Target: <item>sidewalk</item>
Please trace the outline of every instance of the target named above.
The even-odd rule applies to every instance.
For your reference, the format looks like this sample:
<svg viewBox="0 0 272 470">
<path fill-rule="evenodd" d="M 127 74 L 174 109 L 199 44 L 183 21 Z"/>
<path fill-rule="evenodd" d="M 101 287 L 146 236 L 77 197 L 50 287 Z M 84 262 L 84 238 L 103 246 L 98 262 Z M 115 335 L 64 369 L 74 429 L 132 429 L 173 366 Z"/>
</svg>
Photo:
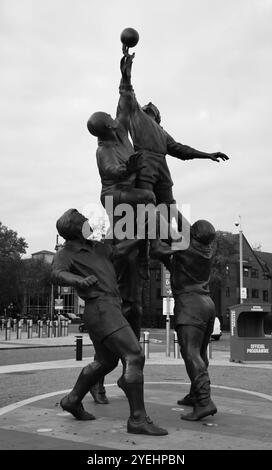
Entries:
<svg viewBox="0 0 272 470">
<path fill-rule="evenodd" d="M 0 350 L 37 348 L 75 346 L 77 336 L 82 337 L 82 343 L 83 347 L 93 345 L 87 333 L 76 334 L 72 333 L 67 336 L 50 338 L 46 337 L 40 338 L 36 336 L 31 339 L 24 338 L 17 341 L 15 333 L 11 339 L 7 341 L 0 337 Z M 51 361 L 28 364 L 20 364 L 0 366 L 0 373 L 7 373 L 11 371 L 36 370 L 77 367 L 82 367 L 92 359 L 88 357 L 79 362 L 74 359 Z M 210 365 L 223 366 L 258 368 L 272 370 L 272 362 L 262 362 L 240 363 L 230 362 L 230 355 L 229 351 L 220 351 L 212 349 L 213 343 L 210 343 L 211 350 Z M 177 365 L 184 362 L 181 357 L 175 358 L 172 351 L 169 358 L 165 352 L 154 352 L 150 351 L 149 358 L 146 358 L 146 364 L 151 365 L 172 365 Z M 159 341 L 151 338 L 150 343 L 156 343 Z"/>
<path fill-rule="evenodd" d="M 263 449 L 272 449 L 272 411 L 271 407 L 272 397 L 269 393 L 269 387 L 255 386 L 269 380 L 272 370 L 272 363 L 234 363 L 229 360 L 229 351 L 213 350 L 210 365 L 212 372 L 212 395 L 218 409 L 217 415 L 195 422 L 187 422 L 180 419 L 180 415 L 189 412 L 190 408 L 177 406 L 177 399 L 188 392 L 188 378 L 182 359 L 173 357 L 173 351 L 168 358 L 164 352 L 151 352 L 145 366 L 145 399 L 148 412 L 154 421 L 169 430 L 168 436 L 159 437 L 128 434 L 126 428 L 128 413 L 128 406 L 123 393 L 116 385 L 116 380 L 120 375 L 121 365 L 112 373 L 106 384 L 110 404 L 106 406 L 96 405 L 89 394 L 84 398 L 84 407 L 96 416 L 96 421 L 78 422 L 69 413 L 63 412 L 59 405 L 61 397 L 71 389 L 71 377 L 77 376 L 76 368 L 81 368 L 92 361 L 92 357 L 85 357 L 80 361 L 69 359 L 42 362 L 7 365 L 0 367 L 1 382 L 11 391 L 21 383 L 27 393 L 21 394 L 0 409 L 0 440 L 2 449 L 34 449 L 107 450 L 149 450 L 170 450 Z M 66 337 L 21 339 L 17 341 L 13 336 L 9 342 L 0 338 L 0 349 L 70 346 L 75 345 L 76 334 L 70 334 Z M 83 333 L 83 345 L 91 345 L 90 337 Z M 34 382 L 39 385 L 33 394 L 32 386 Z M 47 383 L 54 384 L 48 390 Z M 88 356 L 93 351 L 88 348 Z"/>
<path fill-rule="evenodd" d="M 83 341 L 83 346 L 93 345 L 87 333 L 71 333 L 67 336 L 55 337 L 51 337 L 51 338 L 44 336 L 40 339 L 35 332 L 30 340 L 26 337 L 26 333 L 23 334 L 21 339 L 16 339 L 16 334 L 12 332 L 10 340 L 5 340 L 4 335 L 0 333 L 0 349 L 12 349 L 16 348 L 21 349 L 27 348 L 48 347 L 52 347 L 63 346 L 61 347 L 70 346 L 74 346 L 76 341 L 76 337 L 78 336 L 82 337 Z"/>
</svg>

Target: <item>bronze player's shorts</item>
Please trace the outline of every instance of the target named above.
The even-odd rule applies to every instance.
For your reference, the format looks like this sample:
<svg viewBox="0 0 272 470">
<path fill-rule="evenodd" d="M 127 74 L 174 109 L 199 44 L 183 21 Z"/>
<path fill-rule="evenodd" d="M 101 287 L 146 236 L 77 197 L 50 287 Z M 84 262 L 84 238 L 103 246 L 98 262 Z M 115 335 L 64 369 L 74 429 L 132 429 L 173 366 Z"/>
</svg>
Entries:
<svg viewBox="0 0 272 470">
<path fill-rule="evenodd" d="M 205 294 L 201 294 L 194 292 L 189 293 L 185 293 L 179 294 L 175 296 L 174 317 L 174 322 L 175 328 L 181 325 L 188 325 L 197 327 L 205 331 L 210 325 L 214 320 L 215 316 L 215 307 L 214 303 L 209 295 Z"/>
<path fill-rule="evenodd" d="M 91 300 L 86 300 L 83 318 L 86 327 L 89 332 L 90 336 L 95 338 L 98 342 L 102 342 L 107 336 L 124 327 L 129 325 L 122 313 L 121 304 L 121 299 L 117 297 L 107 296 L 102 296 Z"/>
</svg>

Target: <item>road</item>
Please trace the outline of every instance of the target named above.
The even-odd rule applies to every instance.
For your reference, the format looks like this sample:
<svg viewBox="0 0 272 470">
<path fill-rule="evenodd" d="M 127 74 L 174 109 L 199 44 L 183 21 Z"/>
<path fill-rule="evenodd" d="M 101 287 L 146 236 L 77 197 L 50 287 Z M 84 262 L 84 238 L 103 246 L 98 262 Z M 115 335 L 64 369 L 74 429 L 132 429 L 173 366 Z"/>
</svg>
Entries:
<svg viewBox="0 0 272 470">
<path fill-rule="evenodd" d="M 1 350 L 0 357 L 0 365 L 22 364 L 25 363 L 50 361 L 66 359 L 72 359 L 76 357 L 75 346 L 64 346 L 66 347 L 57 346 L 55 347 L 44 347 L 25 349 Z M 166 337 L 165 330 L 153 329 L 147 329 L 150 333 L 150 355 L 153 352 L 164 352 L 166 349 Z M 212 350 L 229 351 L 229 333 L 224 333 L 219 341 L 212 341 Z M 93 356 L 93 346 L 83 346 L 83 358 Z M 78 334 L 78 325 L 69 325 L 69 333 Z M 173 330 L 170 331 L 171 351 L 173 355 Z"/>
</svg>

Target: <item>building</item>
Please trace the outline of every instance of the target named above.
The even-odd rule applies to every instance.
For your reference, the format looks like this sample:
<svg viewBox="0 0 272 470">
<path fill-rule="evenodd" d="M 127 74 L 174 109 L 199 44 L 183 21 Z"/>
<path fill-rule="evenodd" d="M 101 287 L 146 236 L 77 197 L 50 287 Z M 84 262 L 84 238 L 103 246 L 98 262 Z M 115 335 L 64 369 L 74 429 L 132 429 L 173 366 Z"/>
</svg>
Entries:
<svg viewBox="0 0 272 470">
<path fill-rule="evenodd" d="M 271 271 L 266 263 L 262 258 L 262 252 L 258 251 L 254 251 L 243 234 L 242 235 L 243 269 L 243 286 L 246 290 L 246 296 L 242 303 L 253 303 L 258 304 L 267 303 L 271 304 L 272 300 L 271 277 Z M 216 301 L 217 313 L 223 324 L 224 329 L 229 327 L 229 307 L 240 303 L 240 271 L 239 248 L 239 234 L 229 234 L 231 240 L 238 254 L 231 256 L 229 262 L 226 266 L 226 273 L 225 280 L 221 288 L 219 301 Z M 270 255 L 272 259 L 272 254 L 268 254 Z"/>
<path fill-rule="evenodd" d="M 266 304 L 272 304 L 272 253 L 257 251 L 252 249 L 249 243 L 244 235 L 242 235 L 243 259 L 243 287 L 246 288 L 246 299 L 243 300 L 244 303 Z M 225 330 L 229 330 L 229 307 L 240 303 L 240 269 L 239 246 L 239 234 L 234 234 L 227 232 L 219 232 L 221 235 L 226 236 L 233 247 L 234 254 L 230 256 L 226 266 L 226 272 L 221 286 L 217 293 L 212 296 L 216 306 L 216 314 L 220 318 L 222 326 Z M 165 318 L 162 313 L 161 263 L 153 260 L 150 265 L 150 279 L 146 291 L 144 302 L 144 311 L 143 326 L 165 327 Z M 268 331 L 270 332 L 272 320 L 269 316 L 267 324 Z"/>
<path fill-rule="evenodd" d="M 42 250 L 31 254 L 32 259 L 38 259 L 48 263 L 51 264 L 55 253 L 51 251 L 46 250 Z"/>
<path fill-rule="evenodd" d="M 32 288 L 30 293 L 26 287 L 24 297 L 23 315 L 27 316 L 31 316 L 36 319 L 41 318 L 53 318 L 56 313 L 72 313 L 79 314 L 83 313 L 84 303 L 77 295 L 74 289 L 70 287 L 55 286 L 51 285 L 51 287 L 43 289 L 41 285 L 38 292 L 33 292 Z M 46 250 L 42 250 L 31 254 L 31 259 L 40 261 L 49 265 L 52 263 L 55 252 Z M 60 298 L 63 300 L 63 310 L 55 310 L 55 300 Z M 25 260 L 26 264 L 29 260 Z"/>
</svg>

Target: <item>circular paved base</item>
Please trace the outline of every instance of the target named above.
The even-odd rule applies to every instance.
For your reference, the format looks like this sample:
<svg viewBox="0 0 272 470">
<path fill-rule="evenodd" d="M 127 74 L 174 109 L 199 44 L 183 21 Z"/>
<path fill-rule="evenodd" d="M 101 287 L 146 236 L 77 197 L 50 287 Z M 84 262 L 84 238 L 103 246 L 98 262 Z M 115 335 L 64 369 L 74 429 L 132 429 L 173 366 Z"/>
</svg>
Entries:
<svg viewBox="0 0 272 470">
<path fill-rule="evenodd" d="M 62 411 L 58 403 L 65 392 L 58 392 L 38 397 L 19 403 L 17 407 L 10 406 L 0 410 L 0 435 L 3 449 L 134 449 L 196 450 L 205 449 L 271 449 L 272 435 L 272 416 L 271 397 L 256 393 L 216 386 L 212 386 L 212 397 L 219 411 L 215 416 L 206 418 L 198 422 L 188 422 L 180 419 L 180 415 L 189 412 L 191 408 L 177 406 L 176 401 L 188 392 L 189 384 L 165 381 L 145 384 L 145 397 L 147 413 L 155 422 L 168 430 L 169 436 L 153 437 L 129 434 L 126 431 L 126 423 L 129 412 L 128 403 L 122 391 L 115 385 L 108 385 L 106 389 L 111 405 L 96 405 L 89 394 L 84 400 L 84 407 L 96 416 L 96 421 L 79 422 L 68 413 Z"/>
</svg>

